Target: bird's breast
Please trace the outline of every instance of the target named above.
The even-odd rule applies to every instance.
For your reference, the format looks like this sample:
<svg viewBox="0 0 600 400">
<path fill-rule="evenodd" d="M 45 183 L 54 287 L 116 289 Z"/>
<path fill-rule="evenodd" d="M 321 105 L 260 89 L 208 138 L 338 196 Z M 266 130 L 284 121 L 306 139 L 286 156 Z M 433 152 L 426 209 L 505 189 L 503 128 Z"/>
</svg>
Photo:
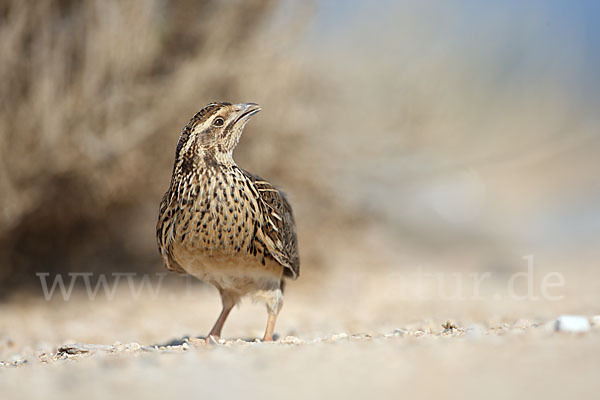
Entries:
<svg viewBox="0 0 600 400">
<path fill-rule="evenodd" d="M 249 193 L 242 177 L 237 176 L 234 172 L 226 173 L 212 173 L 200 175 L 195 182 L 190 185 L 194 188 L 188 191 L 186 197 L 180 201 L 181 207 L 177 220 L 176 235 L 175 239 L 195 248 L 210 250 L 243 248 L 249 241 L 254 232 L 255 225 L 260 222 L 257 214 L 258 206 L 256 198 Z"/>
<path fill-rule="evenodd" d="M 189 273 L 209 282 L 216 274 L 235 275 L 240 271 L 244 274 L 252 274 L 254 269 L 260 273 L 266 272 L 270 275 L 280 273 L 281 267 L 264 253 L 264 247 L 254 244 L 256 230 L 260 228 L 262 221 L 256 196 L 246 178 L 232 169 L 232 171 L 211 171 L 203 174 L 188 183 L 188 187 L 181 191 L 182 197 L 177 201 L 180 205 L 175 220 L 172 255 L 180 266 Z"/>
</svg>

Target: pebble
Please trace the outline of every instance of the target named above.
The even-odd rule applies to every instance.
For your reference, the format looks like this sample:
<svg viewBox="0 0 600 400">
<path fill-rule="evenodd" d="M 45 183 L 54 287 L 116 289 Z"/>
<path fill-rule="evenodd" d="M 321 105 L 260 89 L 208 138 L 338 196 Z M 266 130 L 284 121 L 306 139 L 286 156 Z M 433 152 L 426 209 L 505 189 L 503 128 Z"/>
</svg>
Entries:
<svg viewBox="0 0 600 400">
<path fill-rule="evenodd" d="M 10 363 L 13 363 L 18 361 L 22 358 L 18 355 L 13 355 L 9 357 L 7 361 Z"/>
<path fill-rule="evenodd" d="M 90 353 L 95 353 L 96 351 L 109 352 L 134 352 L 138 351 L 142 349 L 147 349 L 142 347 L 139 343 L 135 343 L 121 344 L 120 342 L 116 342 L 112 345 L 108 345 L 86 344 L 76 343 L 64 345 L 58 348 L 58 353 L 70 355 L 78 355 Z"/>
<path fill-rule="evenodd" d="M 591 318 L 592 321 L 592 325 L 596 327 L 600 327 L 600 315 L 596 315 Z"/>
<path fill-rule="evenodd" d="M 346 339 L 348 338 L 348 334 L 344 333 L 338 333 L 340 334 L 335 334 L 330 337 L 330 340 L 334 340 Z"/>
<path fill-rule="evenodd" d="M 591 327 L 588 318 L 584 316 L 576 315 L 560 315 L 556 321 L 555 326 L 556 331 L 576 333 L 580 333 L 589 331 Z"/>
<path fill-rule="evenodd" d="M 27 362 L 28 361 L 21 356 L 17 354 L 15 354 L 8 358 L 7 362 L 12 365 L 17 366 L 21 365 Z"/>
<path fill-rule="evenodd" d="M 113 351 L 118 351 L 135 352 L 141 349 L 142 347 L 139 343 L 133 342 L 134 343 L 130 343 L 122 345 L 116 346 L 112 346 L 114 347 Z"/>
<path fill-rule="evenodd" d="M 303 344 L 304 342 L 304 341 L 294 336 L 288 336 L 280 340 L 280 343 L 287 344 Z"/>
<path fill-rule="evenodd" d="M 83 354 L 93 352 L 99 350 L 110 351 L 113 347 L 109 345 L 102 345 L 88 344 L 74 343 L 72 344 L 67 344 L 62 346 L 58 348 L 58 353 L 63 353 L 71 355 Z"/>
</svg>

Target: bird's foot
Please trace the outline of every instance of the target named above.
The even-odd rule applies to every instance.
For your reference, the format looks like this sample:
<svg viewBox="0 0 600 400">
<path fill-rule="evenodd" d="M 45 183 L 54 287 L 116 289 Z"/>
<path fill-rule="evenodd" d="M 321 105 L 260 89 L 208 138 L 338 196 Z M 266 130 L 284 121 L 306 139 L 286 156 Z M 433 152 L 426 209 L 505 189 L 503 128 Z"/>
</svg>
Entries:
<svg viewBox="0 0 600 400">
<path fill-rule="evenodd" d="M 211 335 L 209 334 L 205 340 L 205 344 L 210 345 L 215 345 L 220 344 L 220 337 L 215 335 Z"/>
<path fill-rule="evenodd" d="M 262 342 L 272 342 L 273 340 L 273 336 L 271 335 L 269 335 L 271 336 L 265 335 L 262 340 Z"/>
</svg>

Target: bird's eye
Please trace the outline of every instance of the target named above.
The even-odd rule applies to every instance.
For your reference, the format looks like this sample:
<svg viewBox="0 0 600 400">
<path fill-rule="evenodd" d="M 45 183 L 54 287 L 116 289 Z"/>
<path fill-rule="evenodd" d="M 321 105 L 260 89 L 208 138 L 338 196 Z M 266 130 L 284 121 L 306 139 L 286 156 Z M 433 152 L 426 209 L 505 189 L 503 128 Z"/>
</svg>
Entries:
<svg viewBox="0 0 600 400">
<path fill-rule="evenodd" d="M 217 118 L 213 121 L 213 125 L 216 126 L 223 126 L 224 124 L 224 119 L 220 117 Z"/>
</svg>

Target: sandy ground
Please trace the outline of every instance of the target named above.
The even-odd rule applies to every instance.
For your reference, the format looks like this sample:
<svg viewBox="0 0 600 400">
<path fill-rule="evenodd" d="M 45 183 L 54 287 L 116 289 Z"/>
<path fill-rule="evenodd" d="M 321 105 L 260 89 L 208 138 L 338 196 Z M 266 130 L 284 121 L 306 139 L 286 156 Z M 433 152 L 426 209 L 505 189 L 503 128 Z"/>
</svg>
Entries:
<svg viewBox="0 0 600 400">
<path fill-rule="evenodd" d="M 411 292 L 400 292 L 399 281 L 394 273 L 381 271 L 368 273 L 334 273 L 319 277 L 308 275 L 301 282 L 290 284 L 276 330 L 279 339 L 274 343 L 259 343 L 266 319 L 265 307 L 247 301 L 234 311 L 224 329 L 224 339 L 220 344 L 202 345 L 188 340 L 208 332 L 221 307 L 215 290 L 168 276 L 156 296 L 143 292 L 136 300 L 125 283 L 119 286 L 111 300 L 101 293 L 91 302 L 83 288 L 76 289 L 67 302 L 58 295 L 46 302 L 41 293 L 15 296 L 0 305 L 0 387 L 3 399 L 36 398 L 119 398 L 230 397 L 259 398 L 285 396 L 292 398 L 372 397 L 395 398 L 554 398 L 597 397 L 600 389 L 600 329 L 598 280 L 567 277 L 561 301 L 499 299 L 491 294 L 503 283 L 499 279 L 482 288 L 482 299 L 443 300 L 436 297 L 416 300 Z M 590 329 L 580 334 L 555 331 L 555 319 L 563 314 L 583 314 L 591 323 Z M 414 288 L 416 282 L 405 278 L 403 287 Z M 433 283 L 428 280 L 423 286 L 427 292 Z"/>
</svg>

